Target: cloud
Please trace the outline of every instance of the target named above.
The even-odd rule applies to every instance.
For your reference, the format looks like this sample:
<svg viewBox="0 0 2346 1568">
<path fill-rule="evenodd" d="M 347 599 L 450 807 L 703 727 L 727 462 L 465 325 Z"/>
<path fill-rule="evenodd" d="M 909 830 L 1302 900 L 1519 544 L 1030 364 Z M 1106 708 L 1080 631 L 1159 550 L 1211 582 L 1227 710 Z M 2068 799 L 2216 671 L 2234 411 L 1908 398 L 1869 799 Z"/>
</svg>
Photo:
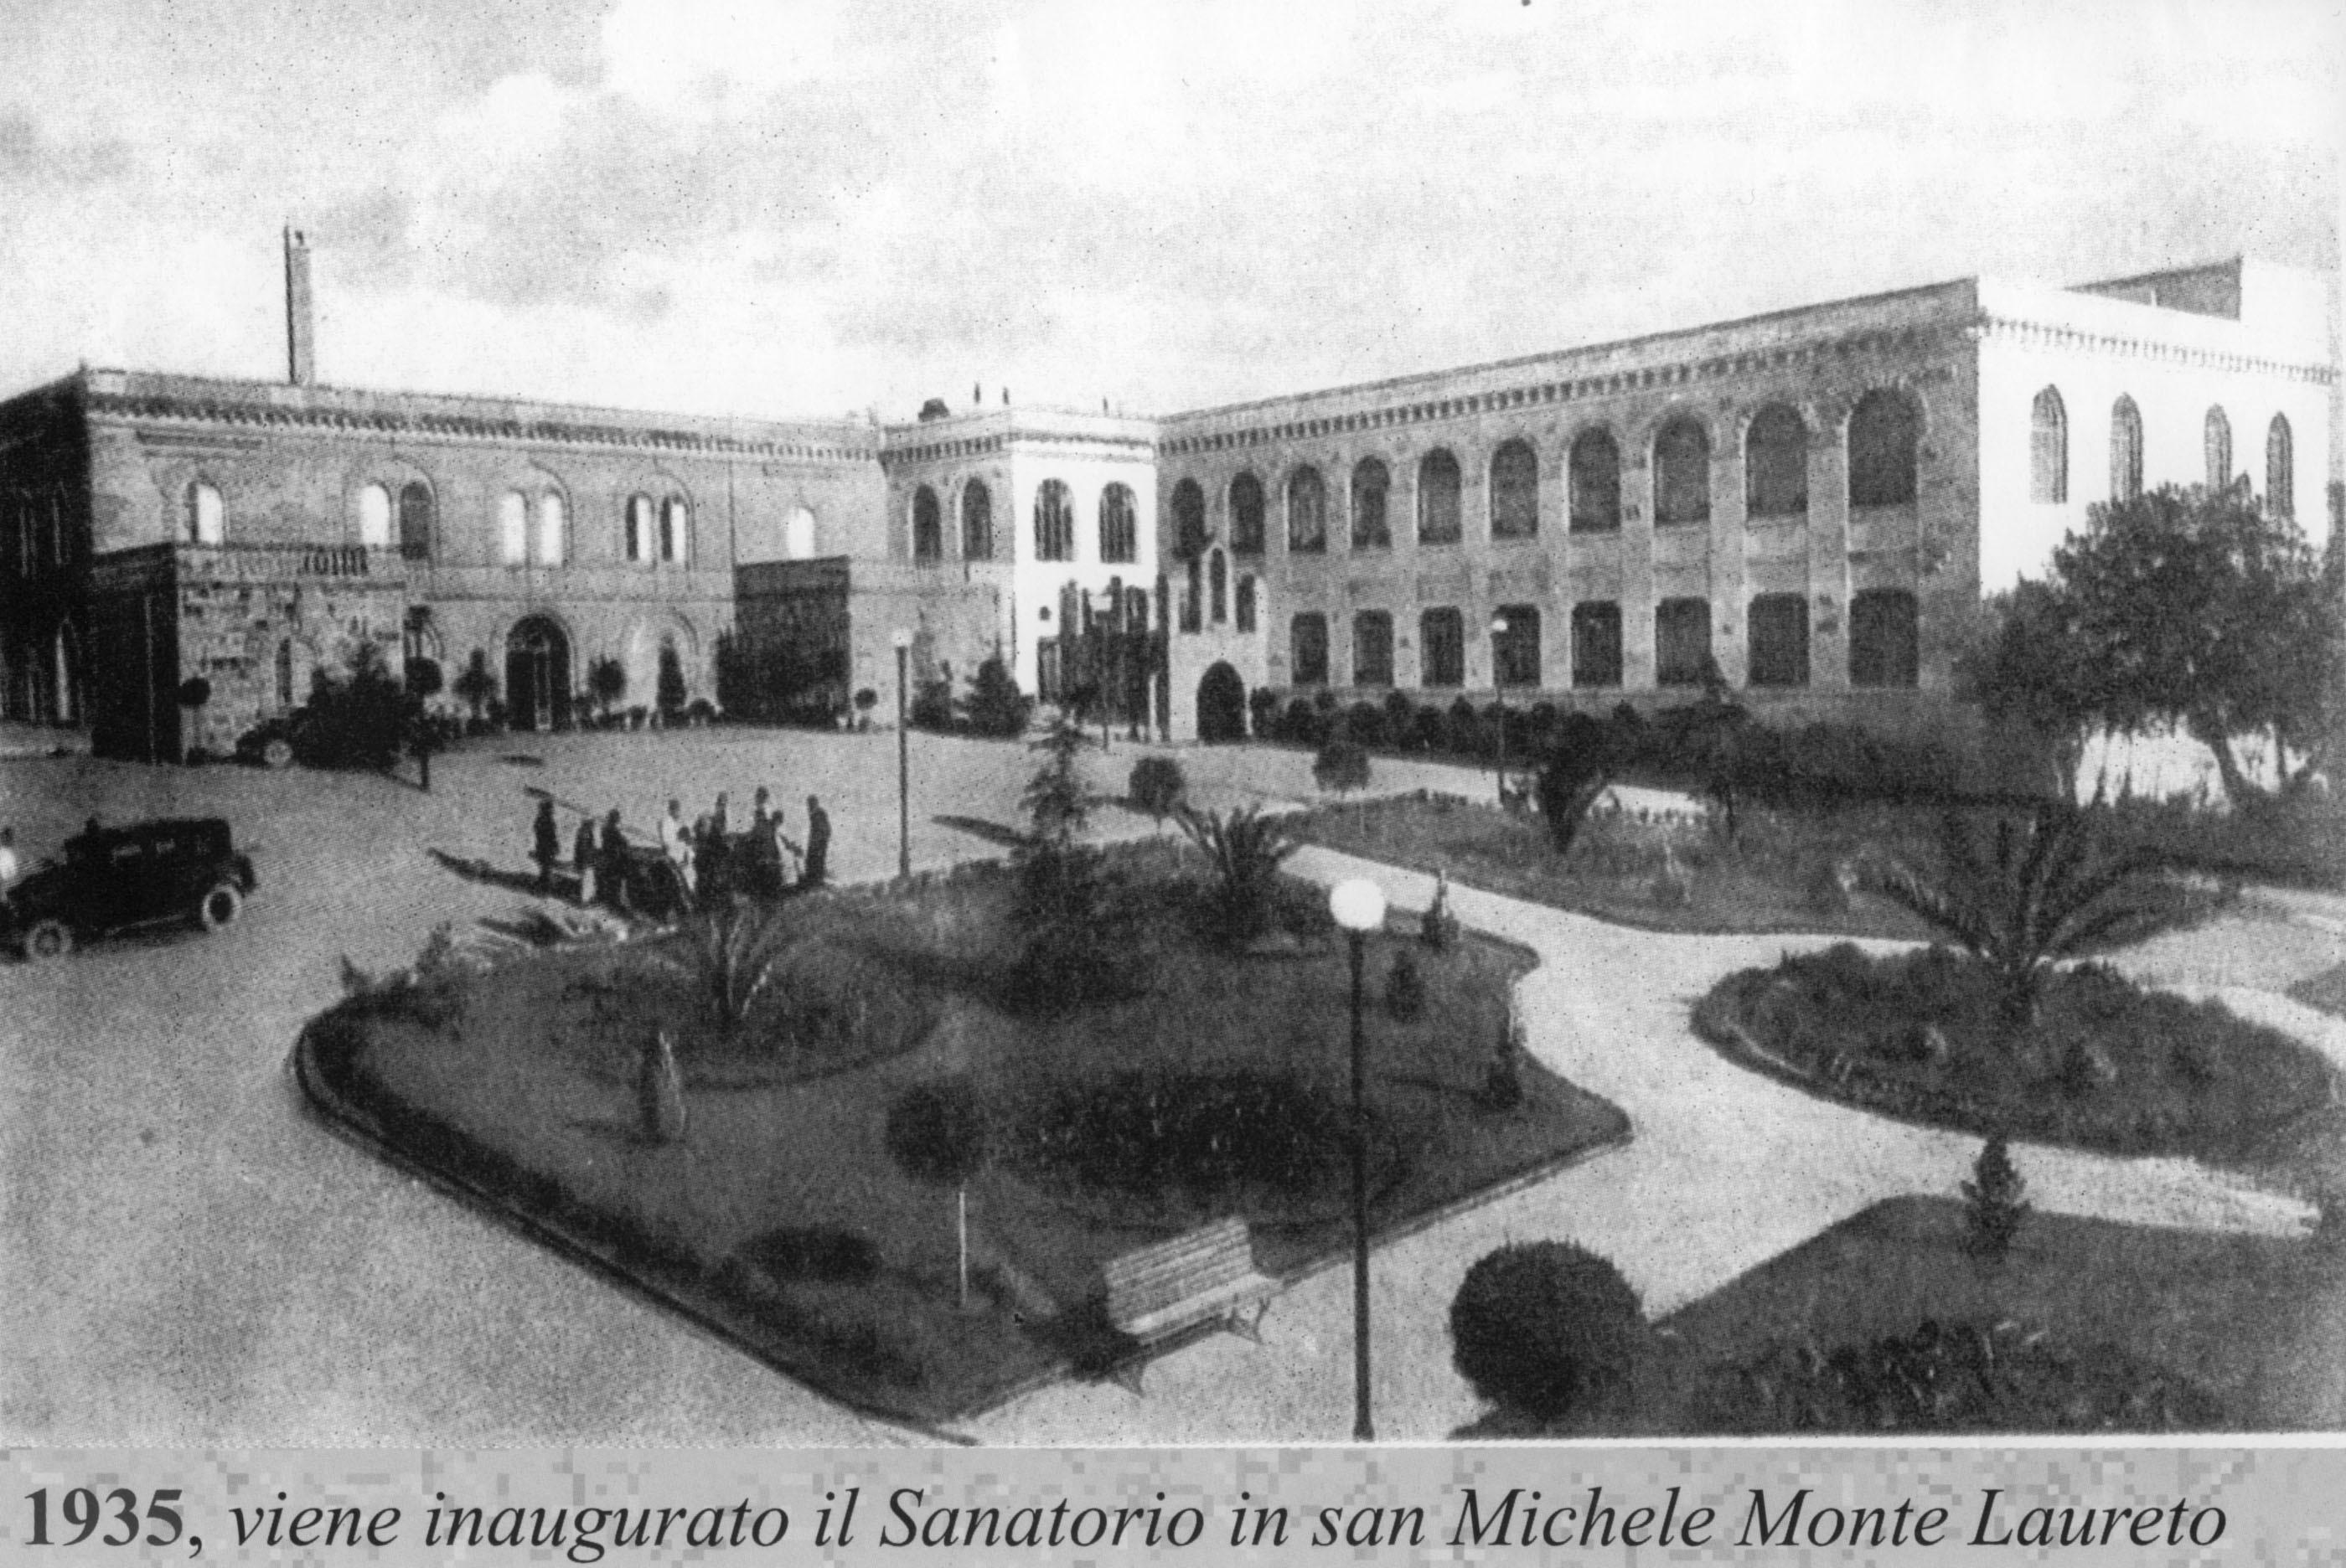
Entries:
<svg viewBox="0 0 2346 1568">
<path fill-rule="evenodd" d="M 28 114 L 0 112 L 0 183 L 76 188 L 121 181 L 133 172 L 136 162 L 127 143 L 113 137 L 59 137 L 46 131 Z"/>
</svg>

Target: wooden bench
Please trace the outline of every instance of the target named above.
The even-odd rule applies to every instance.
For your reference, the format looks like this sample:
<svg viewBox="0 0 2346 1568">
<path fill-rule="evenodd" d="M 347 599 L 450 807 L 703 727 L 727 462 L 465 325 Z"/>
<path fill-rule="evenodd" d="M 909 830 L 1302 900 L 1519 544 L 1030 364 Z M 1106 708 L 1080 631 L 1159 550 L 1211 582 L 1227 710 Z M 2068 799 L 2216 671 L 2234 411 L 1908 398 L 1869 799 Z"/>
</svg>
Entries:
<svg viewBox="0 0 2346 1568">
<path fill-rule="evenodd" d="M 1256 1269 L 1250 1233 L 1244 1221 L 1232 1217 L 1112 1259 L 1104 1268 L 1108 1318 L 1118 1330 L 1147 1346 L 1158 1345 L 1189 1329 L 1210 1325 L 1258 1341 L 1260 1319 L 1280 1284 Z M 1143 1358 L 1131 1362 L 1118 1379 L 1138 1393 Z"/>
</svg>

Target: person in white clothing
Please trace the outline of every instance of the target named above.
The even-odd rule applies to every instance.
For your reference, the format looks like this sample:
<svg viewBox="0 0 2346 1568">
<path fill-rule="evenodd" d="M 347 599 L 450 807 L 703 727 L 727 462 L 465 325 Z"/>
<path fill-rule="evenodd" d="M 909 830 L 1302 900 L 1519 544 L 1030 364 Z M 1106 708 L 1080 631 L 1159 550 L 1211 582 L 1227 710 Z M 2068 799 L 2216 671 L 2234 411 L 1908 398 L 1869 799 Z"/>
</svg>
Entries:
<svg viewBox="0 0 2346 1568">
<path fill-rule="evenodd" d="M 15 846 L 13 828 L 0 826 L 0 892 L 4 892 L 16 879 L 21 870 Z"/>
</svg>

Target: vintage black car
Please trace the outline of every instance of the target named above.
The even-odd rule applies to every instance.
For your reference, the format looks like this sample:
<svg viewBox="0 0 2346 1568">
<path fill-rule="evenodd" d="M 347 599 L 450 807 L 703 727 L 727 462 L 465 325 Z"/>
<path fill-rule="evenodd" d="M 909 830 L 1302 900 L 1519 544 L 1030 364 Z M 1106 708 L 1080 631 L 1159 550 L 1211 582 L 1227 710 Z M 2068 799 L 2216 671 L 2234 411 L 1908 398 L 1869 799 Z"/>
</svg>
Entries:
<svg viewBox="0 0 2346 1568">
<path fill-rule="evenodd" d="M 234 850 L 229 822 L 219 819 L 158 820 L 115 829 L 96 828 L 66 841 L 62 860 L 50 860 L 9 889 L 0 905 L 5 937 L 31 959 L 50 959 L 70 952 L 76 942 L 116 932 L 174 920 L 191 921 L 209 931 L 234 922 L 257 881 L 250 858 Z"/>
</svg>

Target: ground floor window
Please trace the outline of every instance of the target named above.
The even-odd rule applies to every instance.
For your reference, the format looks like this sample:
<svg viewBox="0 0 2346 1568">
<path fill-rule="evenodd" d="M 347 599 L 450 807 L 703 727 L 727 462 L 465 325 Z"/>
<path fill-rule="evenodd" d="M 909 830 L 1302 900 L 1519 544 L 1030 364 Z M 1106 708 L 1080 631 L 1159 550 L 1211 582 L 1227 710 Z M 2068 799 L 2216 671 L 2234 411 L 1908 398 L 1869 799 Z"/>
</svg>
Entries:
<svg viewBox="0 0 2346 1568">
<path fill-rule="evenodd" d="M 1324 685 L 1328 679 L 1328 638 L 1326 619 L 1323 614 L 1311 612 L 1293 616 L 1290 634 L 1291 683 L 1298 686 Z"/>
<path fill-rule="evenodd" d="M 1851 602 L 1850 632 L 1850 680 L 1855 687 L 1915 687 L 1919 683 L 1918 609 L 1915 596 L 1901 589 L 1861 591 Z"/>
<path fill-rule="evenodd" d="M 1392 685 L 1392 621 L 1389 611 L 1373 610 L 1356 613 L 1353 619 L 1353 685 L 1362 687 L 1382 687 Z"/>
<path fill-rule="evenodd" d="M 1464 683 L 1464 638 L 1462 612 L 1455 608 L 1443 607 L 1425 610 L 1421 615 L 1421 686 L 1432 687 L 1461 687 Z"/>
<path fill-rule="evenodd" d="M 1751 601 L 1748 616 L 1749 637 L 1749 684 L 1753 687 L 1802 687 L 1809 683 L 1809 625 L 1805 596 L 1797 593 L 1760 595 Z"/>
<path fill-rule="evenodd" d="M 1622 616 L 1617 602 L 1589 602 L 1576 606 L 1572 613 L 1572 684 L 1578 687 L 1612 687 L 1623 685 L 1623 641 Z"/>
<path fill-rule="evenodd" d="M 1246 574 L 1238 579 L 1235 596 L 1236 629 L 1239 634 L 1253 634 L 1257 628 L 1257 583 L 1254 576 Z"/>
<path fill-rule="evenodd" d="M 1538 608 L 1526 605 L 1501 606 L 1493 621 L 1493 659 L 1494 685 L 1501 687 L 1537 687 L 1541 673 L 1541 622 Z"/>
<path fill-rule="evenodd" d="M 1667 687 L 1701 685 L 1711 660 L 1709 606 L 1706 598 L 1666 598 L 1658 606 L 1656 615 L 1657 683 Z"/>
</svg>

